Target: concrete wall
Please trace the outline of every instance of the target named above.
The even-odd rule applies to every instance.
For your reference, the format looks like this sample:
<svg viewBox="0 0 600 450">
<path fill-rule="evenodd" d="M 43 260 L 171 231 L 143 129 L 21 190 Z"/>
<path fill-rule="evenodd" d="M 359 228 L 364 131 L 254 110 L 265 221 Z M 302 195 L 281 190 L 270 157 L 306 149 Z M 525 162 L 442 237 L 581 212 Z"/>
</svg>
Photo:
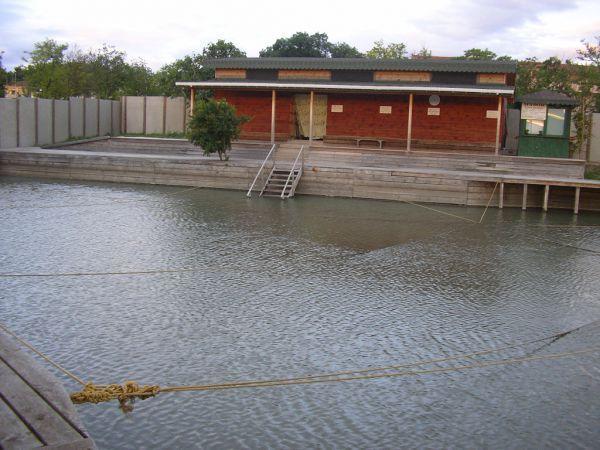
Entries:
<svg viewBox="0 0 600 450">
<path fill-rule="evenodd" d="M 185 99 L 182 97 L 176 97 L 150 96 L 146 97 L 138 96 L 128 96 L 123 98 L 121 105 L 123 110 L 122 121 L 122 129 L 125 134 L 162 134 L 175 132 L 180 133 L 185 132 L 185 122 L 186 112 Z"/>
<path fill-rule="evenodd" d="M 89 137 L 110 134 L 120 134 L 120 106 L 119 101 L 76 98 L 65 100 L 42 99 L 25 97 L 14 99 L 0 99 L 0 148 L 8 148 L 47 145 L 66 141 L 70 138 Z"/>
<path fill-rule="evenodd" d="M 125 117 L 124 132 L 127 134 L 145 134 L 144 129 L 144 97 L 125 96 L 124 99 L 125 112 L 124 117 Z"/>
<path fill-rule="evenodd" d="M 69 139 L 69 100 L 54 100 L 54 138 L 55 142 L 61 142 L 65 141 Z"/>
<path fill-rule="evenodd" d="M 145 110 L 146 114 L 146 124 L 145 134 L 164 134 L 165 103 L 165 97 L 161 96 L 150 96 L 146 98 L 146 106 Z"/>
<path fill-rule="evenodd" d="M 98 99 L 86 98 L 84 100 L 85 104 L 84 125 L 84 131 L 83 135 L 86 137 L 98 136 L 98 110 L 99 104 Z"/>
<path fill-rule="evenodd" d="M 0 99 L 0 148 L 12 148 L 18 146 L 17 119 L 17 102 L 12 99 Z"/>
<path fill-rule="evenodd" d="M 70 137 L 84 137 L 84 98 L 72 97 L 69 99 L 70 119 Z"/>
<path fill-rule="evenodd" d="M 590 144 L 590 153 L 589 158 L 590 162 L 596 164 L 600 164 L 600 113 L 594 113 L 592 120 L 592 134 Z"/>
<path fill-rule="evenodd" d="M 113 136 L 121 134 L 121 102 L 117 101 L 111 101 L 112 106 L 111 107 L 112 114 L 111 133 Z"/>
<path fill-rule="evenodd" d="M 53 100 L 47 99 L 38 99 L 37 102 L 38 113 L 37 114 L 38 118 L 37 123 L 37 140 L 36 145 L 44 145 L 51 144 L 53 140 Z"/>
<path fill-rule="evenodd" d="M 98 118 L 99 126 L 98 135 L 103 136 L 111 133 L 112 125 L 112 102 L 109 100 L 99 100 L 99 120 Z"/>
<path fill-rule="evenodd" d="M 166 110 L 165 131 L 166 133 L 177 132 L 181 132 L 185 131 L 185 120 L 187 114 L 184 97 L 171 97 L 166 99 Z"/>
</svg>

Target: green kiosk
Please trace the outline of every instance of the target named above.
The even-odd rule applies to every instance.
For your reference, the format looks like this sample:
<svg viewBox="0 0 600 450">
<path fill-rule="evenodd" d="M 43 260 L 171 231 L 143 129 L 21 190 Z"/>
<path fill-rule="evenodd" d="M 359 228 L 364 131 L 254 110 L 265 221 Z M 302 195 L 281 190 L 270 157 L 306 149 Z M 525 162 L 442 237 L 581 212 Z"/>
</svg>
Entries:
<svg viewBox="0 0 600 450">
<path fill-rule="evenodd" d="M 518 152 L 518 156 L 569 158 L 569 145 L 571 114 L 571 110 L 578 102 L 565 94 L 556 91 L 544 90 L 520 96 L 517 100 L 520 110 L 520 122 Z"/>
</svg>

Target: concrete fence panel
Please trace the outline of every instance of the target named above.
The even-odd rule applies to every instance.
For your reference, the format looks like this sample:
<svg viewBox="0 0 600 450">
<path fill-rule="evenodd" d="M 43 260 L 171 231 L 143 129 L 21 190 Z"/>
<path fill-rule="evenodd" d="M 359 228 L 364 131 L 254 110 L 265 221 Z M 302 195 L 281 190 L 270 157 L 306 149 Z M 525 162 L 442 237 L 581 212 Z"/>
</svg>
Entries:
<svg viewBox="0 0 600 450">
<path fill-rule="evenodd" d="M 600 113 L 594 113 L 592 117 L 592 125 L 591 136 L 589 145 L 590 153 L 589 158 L 590 162 L 596 164 L 600 164 Z"/>
<path fill-rule="evenodd" d="M 53 100 L 47 99 L 37 99 L 37 141 L 36 145 L 40 146 L 54 143 L 53 142 Z"/>
<path fill-rule="evenodd" d="M 69 139 L 69 100 L 54 100 L 54 142 L 63 142 Z"/>
<path fill-rule="evenodd" d="M 185 120 L 186 116 L 185 99 L 182 97 L 172 97 L 166 99 L 166 107 L 165 130 L 166 133 L 177 132 L 185 132 Z"/>
<path fill-rule="evenodd" d="M 69 99 L 70 111 L 70 137 L 84 137 L 84 99 L 80 97 L 72 97 Z"/>
<path fill-rule="evenodd" d="M 145 97 L 126 96 L 124 101 L 125 105 L 125 133 L 144 134 L 145 116 L 144 110 L 145 108 Z"/>
<path fill-rule="evenodd" d="M 112 123 L 112 100 L 99 100 L 99 115 L 98 122 L 99 126 L 98 135 L 100 136 L 104 136 L 111 133 Z"/>
<path fill-rule="evenodd" d="M 36 125 L 36 107 L 34 98 L 22 97 L 17 100 L 19 105 L 18 108 L 18 116 L 19 114 L 18 122 L 19 144 L 20 147 L 28 147 L 36 145 L 36 136 L 37 132 Z"/>
<path fill-rule="evenodd" d="M 13 148 L 18 146 L 17 127 L 18 120 L 17 119 L 17 101 L 12 99 L 0 99 L 0 148 Z"/>
<path fill-rule="evenodd" d="M 148 96 L 146 99 L 146 125 L 145 134 L 163 134 L 165 126 L 165 97 L 161 96 Z"/>
<path fill-rule="evenodd" d="M 111 101 L 112 120 L 111 127 L 111 135 L 117 135 L 121 134 L 121 101 Z"/>
<path fill-rule="evenodd" d="M 85 111 L 84 136 L 89 137 L 98 136 L 99 122 L 98 124 L 99 116 L 98 112 L 99 104 L 99 100 L 91 98 L 84 98 L 85 106 Z"/>
</svg>

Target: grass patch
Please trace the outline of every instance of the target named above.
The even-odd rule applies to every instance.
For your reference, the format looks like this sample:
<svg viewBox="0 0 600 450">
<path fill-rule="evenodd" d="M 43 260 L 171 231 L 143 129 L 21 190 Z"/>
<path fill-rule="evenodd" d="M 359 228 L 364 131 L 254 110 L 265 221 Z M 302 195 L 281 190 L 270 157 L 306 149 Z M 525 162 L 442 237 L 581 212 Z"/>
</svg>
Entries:
<svg viewBox="0 0 600 450">
<path fill-rule="evenodd" d="M 591 166 L 586 169 L 585 176 L 586 179 L 600 180 L 600 166 Z"/>
</svg>

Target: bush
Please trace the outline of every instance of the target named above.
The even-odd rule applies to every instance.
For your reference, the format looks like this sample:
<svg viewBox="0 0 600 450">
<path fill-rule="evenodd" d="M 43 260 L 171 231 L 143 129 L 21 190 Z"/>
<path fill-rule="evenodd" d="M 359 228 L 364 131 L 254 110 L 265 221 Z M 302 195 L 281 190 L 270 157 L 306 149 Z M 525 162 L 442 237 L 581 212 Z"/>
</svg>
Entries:
<svg viewBox="0 0 600 450">
<path fill-rule="evenodd" d="M 189 128 L 188 135 L 190 141 L 195 145 L 200 146 L 203 150 L 205 155 L 209 155 L 216 152 L 219 156 L 220 160 L 227 159 L 226 153 L 231 147 L 231 142 L 239 137 L 241 129 L 241 125 L 251 119 L 245 116 L 237 116 L 235 108 L 223 100 L 219 101 L 212 99 L 208 99 L 199 102 L 195 108 L 188 127 Z"/>
</svg>

